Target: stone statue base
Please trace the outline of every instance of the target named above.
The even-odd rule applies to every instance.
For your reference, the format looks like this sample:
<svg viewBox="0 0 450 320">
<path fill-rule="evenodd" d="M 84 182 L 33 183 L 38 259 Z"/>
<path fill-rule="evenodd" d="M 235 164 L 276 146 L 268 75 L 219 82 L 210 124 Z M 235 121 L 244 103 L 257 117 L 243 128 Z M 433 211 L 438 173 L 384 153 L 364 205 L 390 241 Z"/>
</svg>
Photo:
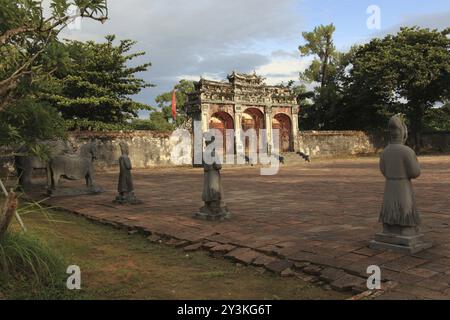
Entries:
<svg viewBox="0 0 450 320">
<path fill-rule="evenodd" d="M 198 219 L 214 221 L 221 220 L 225 220 L 231 218 L 231 214 L 228 210 L 226 206 L 216 207 L 207 206 L 205 205 L 199 209 L 199 212 L 194 213 L 193 217 Z"/>
<path fill-rule="evenodd" d="M 66 196 L 90 195 L 99 194 L 105 191 L 103 188 L 96 186 L 92 186 L 94 187 L 86 188 L 69 188 L 61 187 L 55 190 L 48 189 L 47 191 L 47 195 L 51 197 Z"/>
<path fill-rule="evenodd" d="M 117 195 L 115 199 L 114 198 L 113 203 L 120 204 L 131 204 L 135 205 L 144 203 L 142 201 L 137 199 L 132 191 L 131 193 L 127 194 L 126 195 L 122 194 Z"/>
<path fill-rule="evenodd" d="M 375 235 L 375 240 L 371 241 L 370 246 L 373 249 L 377 249 L 379 250 L 384 249 L 406 254 L 414 254 L 426 249 L 432 248 L 432 243 L 423 241 L 424 236 L 420 233 L 420 229 L 417 227 L 404 227 L 384 224 L 382 232 Z"/>
</svg>

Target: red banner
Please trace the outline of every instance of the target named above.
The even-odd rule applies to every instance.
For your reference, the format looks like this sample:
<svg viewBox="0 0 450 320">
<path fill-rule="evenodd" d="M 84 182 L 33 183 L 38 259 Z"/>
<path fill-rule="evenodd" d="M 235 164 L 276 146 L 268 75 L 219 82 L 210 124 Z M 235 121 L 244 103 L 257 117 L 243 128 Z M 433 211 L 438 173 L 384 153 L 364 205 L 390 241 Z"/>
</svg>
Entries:
<svg viewBox="0 0 450 320">
<path fill-rule="evenodd" d="M 177 111 L 176 108 L 176 91 L 174 88 L 172 98 L 172 113 L 173 119 L 175 122 L 176 118 Z"/>
</svg>

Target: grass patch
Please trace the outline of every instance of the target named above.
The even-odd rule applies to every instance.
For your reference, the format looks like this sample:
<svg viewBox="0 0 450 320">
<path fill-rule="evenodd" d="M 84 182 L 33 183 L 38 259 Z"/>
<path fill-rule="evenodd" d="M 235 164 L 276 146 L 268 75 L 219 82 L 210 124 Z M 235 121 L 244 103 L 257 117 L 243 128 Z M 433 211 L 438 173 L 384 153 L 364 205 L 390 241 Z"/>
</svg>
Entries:
<svg viewBox="0 0 450 320">
<path fill-rule="evenodd" d="M 66 276 L 65 271 L 65 263 L 61 256 L 52 250 L 36 237 L 32 235 L 13 231 L 9 231 L 4 236 L 0 238 L 0 291 L 11 299 L 61 299 L 67 297 L 67 290 L 64 289 L 65 280 Z"/>
<path fill-rule="evenodd" d="M 25 293 L 21 297 L 20 292 L 29 290 L 18 285 L 25 282 L 14 281 L 9 285 L 10 291 L 2 290 L 7 298 L 40 298 L 63 299 L 69 298 L 78 299 L 344 299 L 348 294 L 325 290 L 294 278 L 285 278 L 264 272 L 254 267 L 238 265 L 222 258 L 217 259 L 210 256 L 205 252 L 194 252 L 187 254 L 180 249 L 161 244 L 153 244 L 140 234 L 129 235 L 126 231 L 94 223 L 84 218 L 50 209 L 48 217 L 37 212 L 31 212 L 23 217 L 30 234 L 42 241 L 55 253 L 65 259 L 61 278 L 56 276 L 53 285 L 36 287 L 44 292 Z M 81 290 L 68 291 L 64 283 L 69 275 L 64 273 L 67 266 L 73 264 L 81 267 Z M 18 231 L 20 227 L 15 222 L 11 229 Z"/>
</svg>

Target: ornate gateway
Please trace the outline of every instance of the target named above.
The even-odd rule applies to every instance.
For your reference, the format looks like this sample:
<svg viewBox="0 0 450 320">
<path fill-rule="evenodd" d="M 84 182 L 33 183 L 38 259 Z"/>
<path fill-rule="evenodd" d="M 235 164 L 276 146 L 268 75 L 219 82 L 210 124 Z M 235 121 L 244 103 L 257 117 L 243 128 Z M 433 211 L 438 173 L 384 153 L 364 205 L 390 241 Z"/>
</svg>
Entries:
<svg viewBox="0 0 450 320">
<path fill-rule="evenodd" d="M 202 121 L 202 133 L 212 129 L 220 129 L 224 134 L 224 149 L 229 150 L 235 146 L 235 150 L 244 150 L 248 148 L 248 141 L 237 139 L 231 139 L 225 135 L 225 129 L 234 129 L 237 138 L 242 133 L 249 129 L 255 129 L 258 136 L 258 142 L 265 138 L 268 143 L 268 152 L 271 152 L 273 143 L 272 139 L 272 128 L 279 129 L 280 145 L 280 152 L 297 151 L 298 149 L 296 136 L 298 132 L 298 116 L 299 108 L 294 94 L 290 88 L 282 86 L 269 86 L 264 83 L 264 78 L 255 74 L 241 74 L 234 72 L 228 76 L 228 82 L 214 81 L 203 79 L 195 83 L 195 91 L 189 95 L 187 111 L 193 120 Z M 259 136 L 259 129 L 266 129 L 266 137 Z"/>
</svg>

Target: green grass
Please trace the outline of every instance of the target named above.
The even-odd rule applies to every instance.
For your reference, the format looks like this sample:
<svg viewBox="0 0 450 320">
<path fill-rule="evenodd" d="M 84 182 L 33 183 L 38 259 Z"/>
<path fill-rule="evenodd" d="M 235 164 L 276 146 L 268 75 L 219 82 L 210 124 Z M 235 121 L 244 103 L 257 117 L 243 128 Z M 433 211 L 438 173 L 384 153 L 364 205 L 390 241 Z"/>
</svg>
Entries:
<svg viewBox="0 0 450 320">
<path fill-rule="evenodd" d="M 29 231 L 27 236 L 12 234 L 22 240 L 21 246 L 34 250 L 44 263 L 39 263 L 34 260 L 33 255 L 25 259 L 24 268 L 17 269 L 8 263 L 11 275 L 1 282 L 0 290 L 6 298 L 75 299 L 346 299 L 348 294 L 323 289 L 294 278 L 284 278 L 250 266 L 243 266 L 222 258 L 213 258 L 203 251 L 186 254 L 183 250 L 162 244 L 151 243 L 144 235 L 138 234 L 129 235 L 126 231 L 94 223 L 84 218 L 51 209 L 45 216 L 38 211 L 29 212 L 22 217 Z M 64 283 L 69 275 L 64 273 L 68 265 L 78 265 L 81 269 L 81 291 L 68 291 Z M 26 261 L 31 259 L 39 268 L 40 281 L 29 281 L 36 278 Z M 9 248 L 6 256 L 11 256 L 11 261 L 22 260 L 21 256 Z M 14 232 L 21 231 L 16 221 L 11 227 Z M 9 237 L 6 242 L 13 241 Z"/>
<path fill-rule="evenodd" d="M 65 263 L 61 256 L 52 250 L 34 236 L 29 234 L 25 234 L 15 231 L 10 231 L 0 238 L 0 291 L 12 299 L 61 299 L 65 298 L 68 292 L 62 288 L 65 281 Z"/>
</svg>

